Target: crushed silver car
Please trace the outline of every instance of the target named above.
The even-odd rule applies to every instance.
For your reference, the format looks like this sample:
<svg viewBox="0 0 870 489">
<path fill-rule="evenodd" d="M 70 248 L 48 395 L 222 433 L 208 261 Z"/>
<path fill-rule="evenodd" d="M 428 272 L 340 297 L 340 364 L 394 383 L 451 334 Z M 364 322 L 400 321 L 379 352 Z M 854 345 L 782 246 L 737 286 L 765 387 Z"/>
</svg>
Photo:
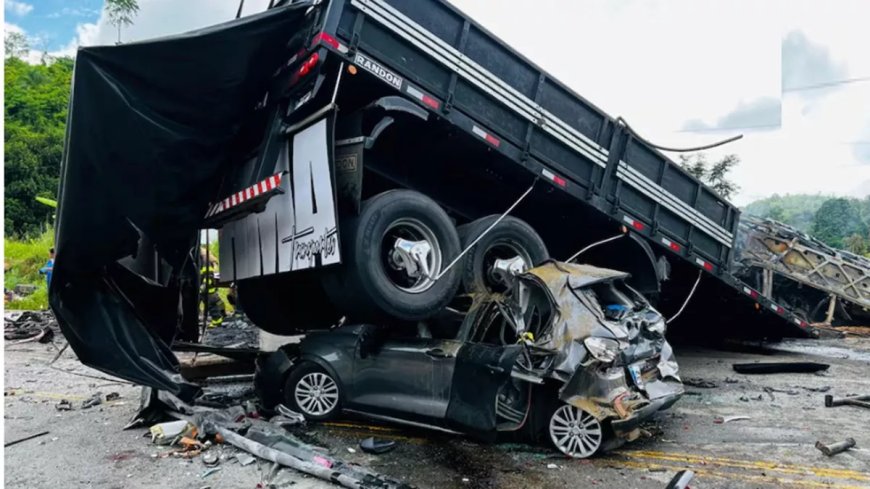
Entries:
<svg viewBox="0 0 870 489">
<path fill-rule="evenodd" d="M 499 433 L 516 432 L 529 441 L 548 441 L 569 457 L 584 458 L 637 438 L 640 422 L 673 404 L 684 392 L 672 350 L 665 338 L 665 322 L 661 315 L 623 281 L 628 275 L 618 271 L 552 261 L 516 276 L 506 294 L 478 294 L 467 314 L 449 310 L 434 320 L 413 324 L 383 326 L 367 325 L 345 325 L 329 331 L 311 333 L 298 345 L 289 346 L 262 361 L 257 388 L 313 420 L 326 420 L 344 411 L 383 420 L 467 434 L 494 441 Z M 275 384 L 284 386 L 276 397 Z"/>
</svg>

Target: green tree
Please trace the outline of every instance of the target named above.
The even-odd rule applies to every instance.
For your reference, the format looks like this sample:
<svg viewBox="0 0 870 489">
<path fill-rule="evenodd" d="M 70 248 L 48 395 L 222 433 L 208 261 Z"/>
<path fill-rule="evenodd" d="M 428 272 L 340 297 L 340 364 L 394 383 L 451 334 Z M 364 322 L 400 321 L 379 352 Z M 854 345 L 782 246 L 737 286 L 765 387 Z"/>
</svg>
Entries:
<svg viewBox="0 0 870 489">
<path fill-rule="evenodd" d="M 867 239 L 863 236 L 859 234 L 853 234 L 844 240 L 845 249 L 855 254 L 862 255 L 866 254 L 870 249 L 868 249 L 868 244 Z"/>
<path fill-rule="evenodd" d="M 717 162 L 709 163 L 703 153 L 688 155 L 680 155 L 680 165 L 688 172 L 711 187 L 714 191 L 722 197 L 728 199 L 739 190 L 739 186 L 728 178 L 731 171 L 741 162 L 737 155 L 727 155 Z"/>
<path fill-rule="evenodd" d="M 867 226 L 862 220 L 858 206 L 848 199 L 844 198 L 835 198 L 827 201 L 819 208 L 814 217 L 811 234 L 818 239 L 833 247 L 843 249 L 846 245 L 846 238 L 853 235 L 866 236 L 867 232 Z"/>
<path fill-rule="evenodd" d="M 20 32 L 7 32 L 4 40 L 5 54 L 6 58 L 22 58 L 26 56 L 29 50 L 29 44 L 25 35 Z"/>
<path fill-rule="evenodd" d="M 73 62 L 71 58 L 57 58 L 51 64 L 31 65 L 15 57 L 5 59 L 5 105 L 4 109 L 5 123 L 4 139 L 5 143 L 5 193 L 4 197 L 5 215 L 4 227 L 7 236 L 32 236 L 40 233 L 51 219 L 54 210 L 36 201 L 36 197 L 56 198 L 59 170 L 62 155 Z"/>
<path fill-rule="evenodd" d="M 129 26 L 133 24 L 133 18 L 138 14 L 139 8 L 137 0 L 106 0 L 105 8 L 110 24 L 117 27 L 118 33 L 117 43 L 121 44 L 121 30 L 123 26 Z"/>
</svg>

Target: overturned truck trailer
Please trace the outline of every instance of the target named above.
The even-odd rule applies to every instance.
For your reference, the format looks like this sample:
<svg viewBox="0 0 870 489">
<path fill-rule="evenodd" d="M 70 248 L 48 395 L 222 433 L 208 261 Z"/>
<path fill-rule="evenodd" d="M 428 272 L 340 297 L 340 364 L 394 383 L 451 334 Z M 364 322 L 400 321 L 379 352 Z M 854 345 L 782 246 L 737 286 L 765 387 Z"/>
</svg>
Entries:
<svg viewBox="0 0 870 489">
<path fill-rule="evenodd" d="M 80 49 L 76 64 L 58 211 L 57 263 L 49 299 L 72 346 L 84 363 L 139 383 L 190 396 L 196 390 L 180 377 L 170 345 L 175 337 L 196 335 L 198 275 L 197 232 L 205 228 L 219 228 L 221 280 L 235 282 L 243 309 L 263 330 L 290 333 L 330 327 L 341 320 L 398 324 L 430 318 L 465 294 L 499 290 L 506 278 L 551 258 L 564 260 L 582 249 L 581 261 L 630 273 L 629 285 L 670 311 L 676 311 L 702 275 L 709 295 L 728 302 L 714 317 L 746 310 L 798 335 L 810 331 L 806 321 L 737 278 L 732 272 L 739 211 L 629 130 L 515 51 L 445 1 L 335 0 L 282 2 L 263 13 L 183 35 L 124 45 Z"/>
</svg>

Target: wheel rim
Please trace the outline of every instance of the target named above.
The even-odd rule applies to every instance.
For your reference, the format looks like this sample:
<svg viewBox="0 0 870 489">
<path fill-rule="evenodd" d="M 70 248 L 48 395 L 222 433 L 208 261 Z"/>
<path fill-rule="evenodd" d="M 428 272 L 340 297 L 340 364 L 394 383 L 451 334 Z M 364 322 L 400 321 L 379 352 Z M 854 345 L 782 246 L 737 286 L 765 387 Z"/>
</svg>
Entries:
<svg viewBox="0 0 870 489">
<path fill-rule="evenodd" d="M 294 394 L 297 406 L 304 414 L 312 416 L 321 416 L 326 415 L 332 412 L 338 404 L 339 392 L 337 384 L 329 375 L 319 372 L 312 372 L 302 377 L 297 383 L 294 390 Z"/>
<path fill-rule="evenodd" d="M 498 240 L 491 244 L 484 254 L 483 259 L 484 280 L 487 286 L 491 291 L 498 292 L 503 292 L 507 289 L 507 285 L 497 278 L 493 271 L 496 260 L 508 260 L 518 258 L 522 260 L 525 265 L 525 271 L 532 267 L 532 261 L 528 252 L 523 248 L 516 245 L 515 243 L 504 240 Z"/>
<path fill-rule="evenodd" d="M 575 458 L 586 458 L 594 454 L 601 445 L 603 437 L 600 423 L 592 415 L 573 406 L 565 405 L 556 410 L 550 421 L 550 435 L 554 444 L 562 453 Z"/>
<path fill-rule="evenodd" d="M 383 268 L 389 280 L 399 289 L 408 293 L 417 294 L 429 290 L 435 283 L 434 277 L 440 272 L 443 258 L 439 242 L 434 232 L 431 228 L 419 220 L 411 218 L 403 218 L 392 223 L 385 231 L 381 246 L 381 253 Z M 399 240 L 414 243 L 427 243 L 429 248 L 424 260 L 428 275 L 424 270 L 409 263 L 398 254 L 396 250 Z"/>
</svg>

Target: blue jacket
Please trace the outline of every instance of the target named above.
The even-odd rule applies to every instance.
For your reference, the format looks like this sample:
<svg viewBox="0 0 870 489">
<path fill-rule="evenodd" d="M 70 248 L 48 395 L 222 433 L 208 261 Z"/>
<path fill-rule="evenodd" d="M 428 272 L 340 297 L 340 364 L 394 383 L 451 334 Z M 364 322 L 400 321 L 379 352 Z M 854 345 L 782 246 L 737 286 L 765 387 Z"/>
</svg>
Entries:
<svg viewBox="0 0 870 489">
<path fill-rule="evenodd" d="M 54 259 L 49 259 L 44 267 L 39 270 L 40 273 L 46 275 L 46 282 L 47 286 L 51 286 L 50 285 L 53 269 Z"/>
</svg>

